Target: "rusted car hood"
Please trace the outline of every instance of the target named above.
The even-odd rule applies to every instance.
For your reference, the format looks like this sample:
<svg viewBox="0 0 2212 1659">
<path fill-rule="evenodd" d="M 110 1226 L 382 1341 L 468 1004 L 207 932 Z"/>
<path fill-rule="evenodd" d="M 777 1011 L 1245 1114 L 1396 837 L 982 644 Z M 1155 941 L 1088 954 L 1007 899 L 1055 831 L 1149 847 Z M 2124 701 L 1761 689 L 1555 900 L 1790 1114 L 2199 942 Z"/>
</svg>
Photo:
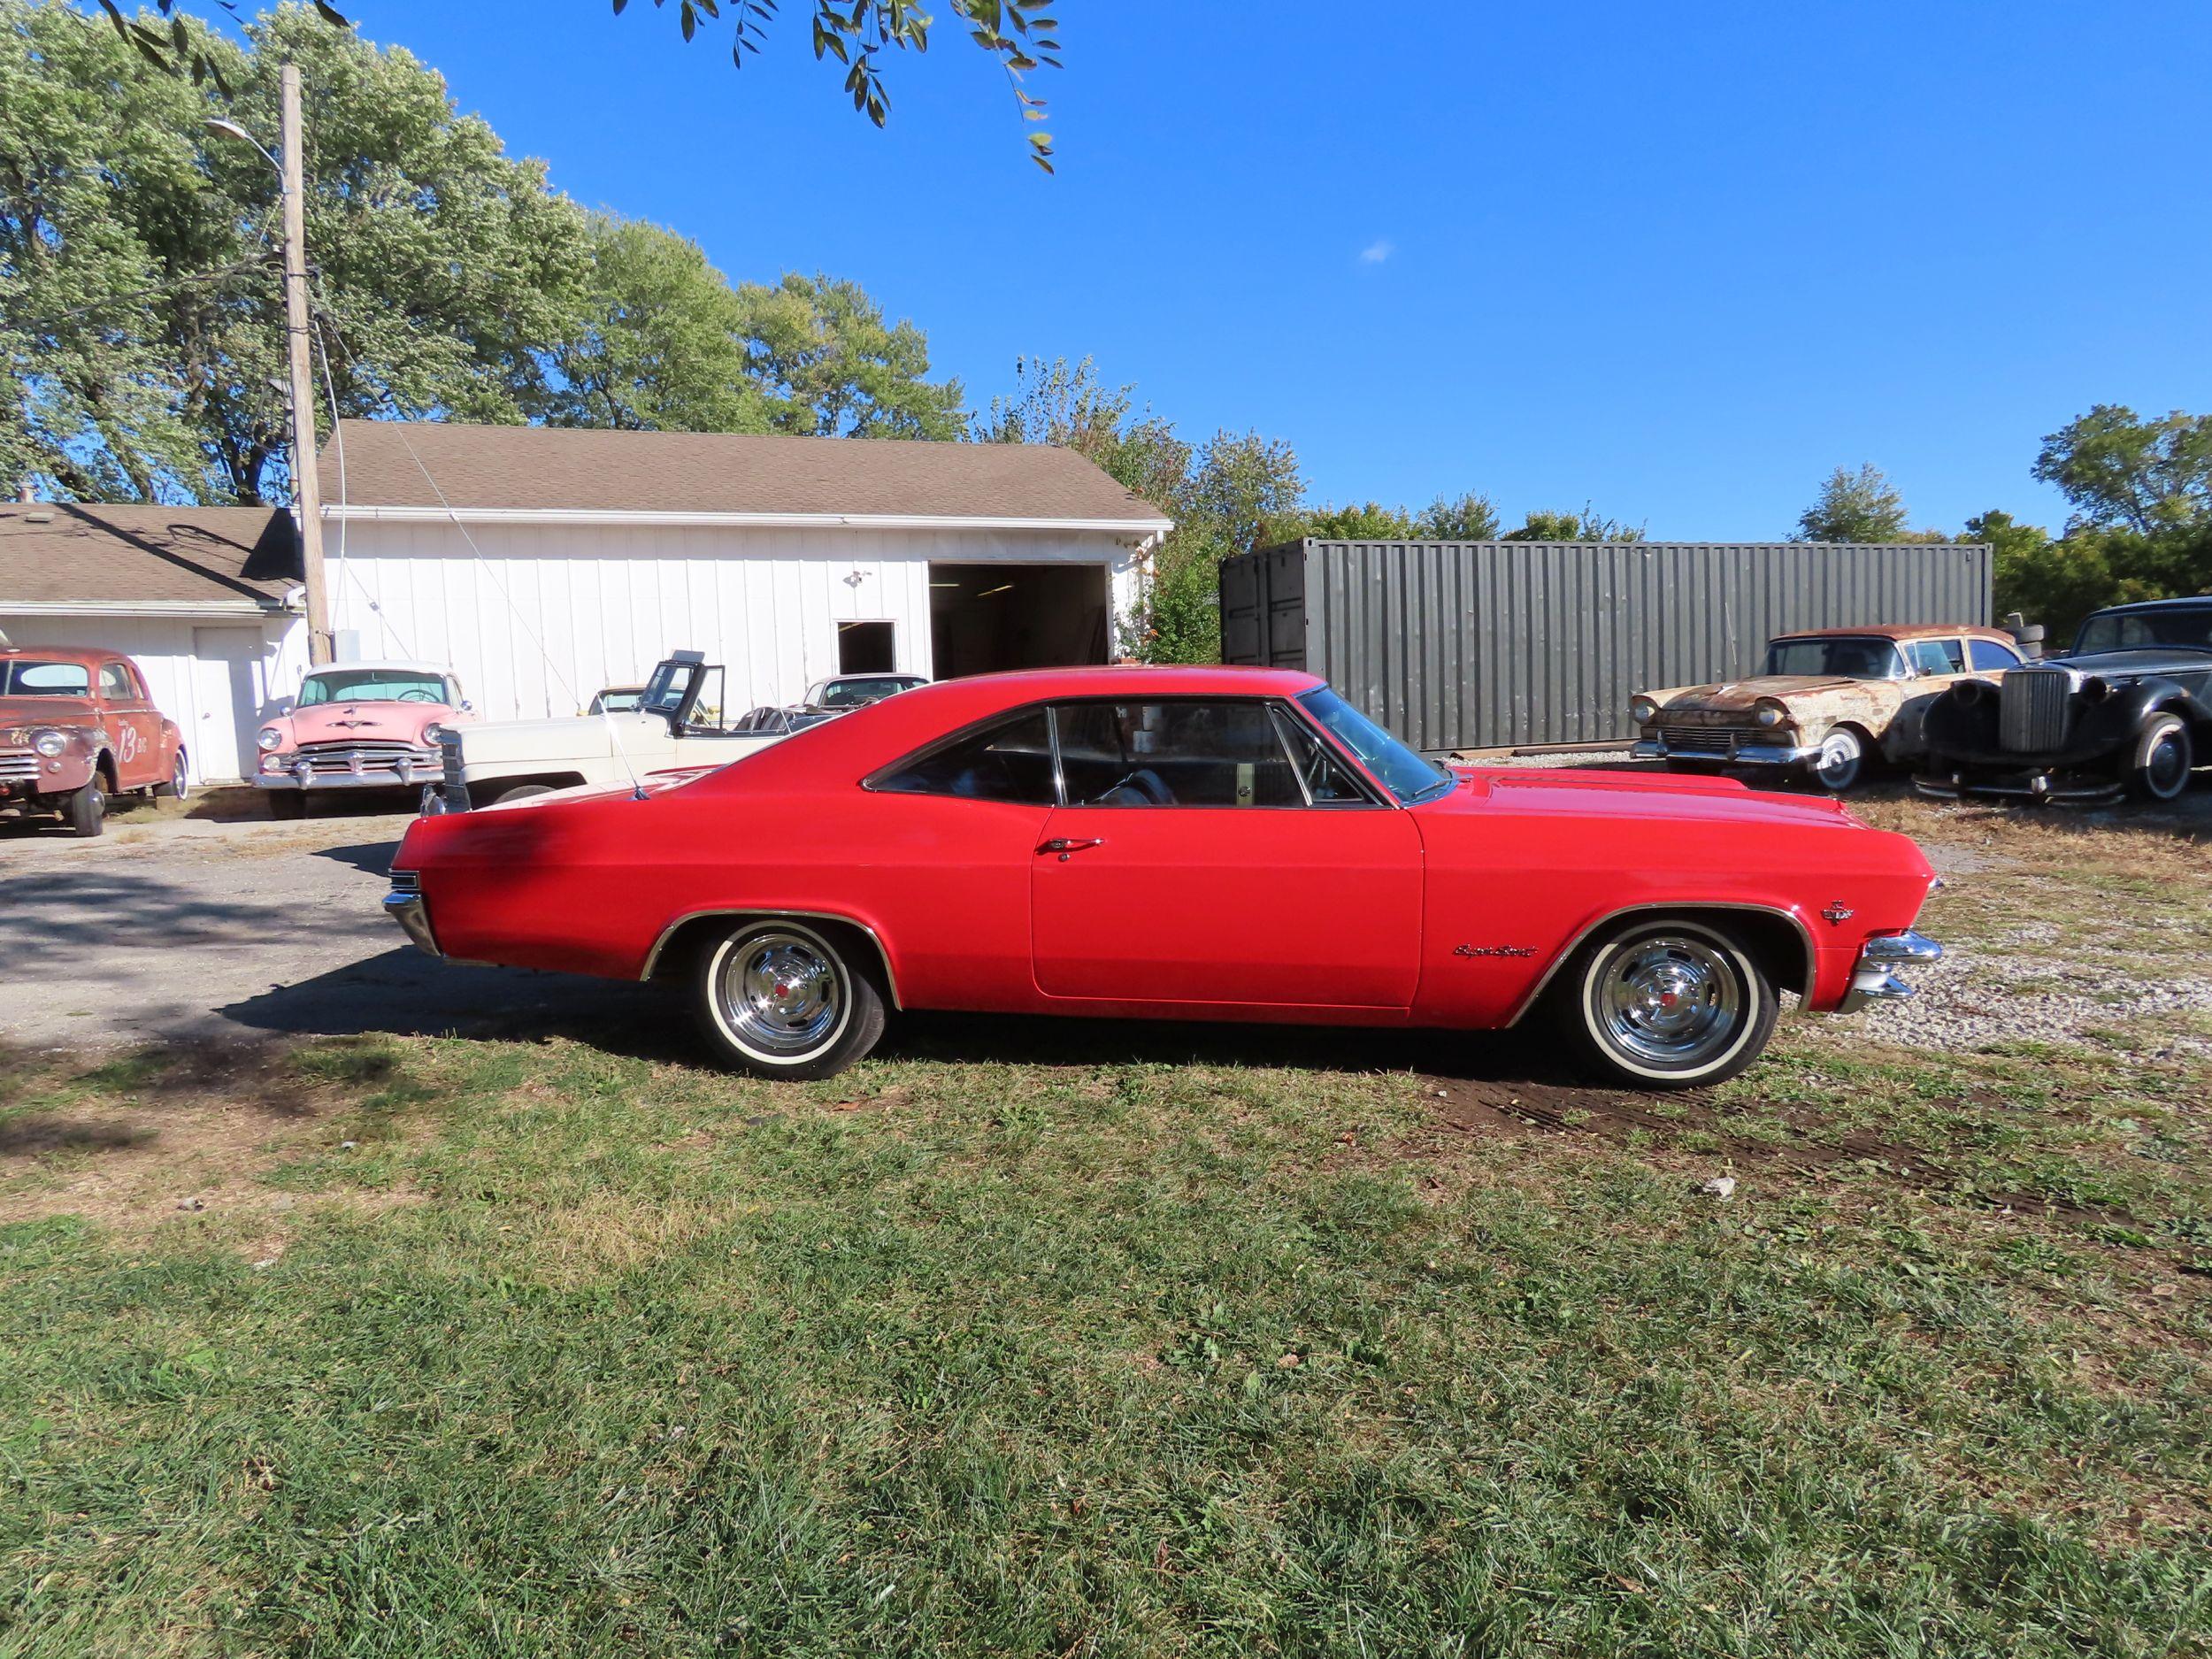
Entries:
<svg viewBox="0 0 2212 1659">
<path fill-rule="evenodd" d="M 100 718 L 90 701 L 82 698 L 50 695 L 0 698 L 0 728 L 85 726 L 97 724 Z"/>
<path fill-rule="evenodd" d="M 1728 680 L 1717 686 L 1687 686 L 1651 695 L 1669 715 L 1746 715 L 1768 696 L 1798 712 L 1842 720 L 1844 717 L 1874 717 L 1888 720 L 1905 702 L 1905 682 L 1895 680 L 1849 680 L 1842 675 L 1760 675 L 1753 680 Z"/>
</svg>

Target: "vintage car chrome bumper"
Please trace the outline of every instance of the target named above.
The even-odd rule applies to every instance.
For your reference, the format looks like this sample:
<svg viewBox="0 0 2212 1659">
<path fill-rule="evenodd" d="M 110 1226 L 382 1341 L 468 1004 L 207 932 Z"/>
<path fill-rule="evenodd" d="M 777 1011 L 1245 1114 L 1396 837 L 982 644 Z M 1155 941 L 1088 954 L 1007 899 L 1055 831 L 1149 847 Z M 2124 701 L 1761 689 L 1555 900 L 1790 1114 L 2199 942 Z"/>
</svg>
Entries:
<svg viewBox="0 0 2212 1659">
<path fill-rule="evenodd" d="M 1913 781 L 1916 791 L 1930 797 L 1955 800 L 1978 796 L 2039 802 L 2093 803 L 2108 803 L 2124 795 L 2125 787 L 2120 779 L 2063 772 L 2054 768 L 2039 767 L 2031 769 L 1974 772 L 1958 769 L 1915 776 Z"/>
<path fill-rule="evenodd" d="M 282 763 L 280 769 L 268 770 L 266 755 L 251 781 L 258 787 L 273 790 L 414 787 L 442 777 L 441 760 L 437 750 L 405 751 L 364 749 L 303 755 L 296 753 L 277 757 Z"/>
<path fill-rule="evenodd" d="M 1671 745 L 1665 738 L 1637 740 L 1629 750 L 1631 758 L 1695 761 L 1718 765 L 1761 765 L 1790 766 L 1809 764 L 1821 753 L 1817 746 L 1798 746 L 1757 741 L 1744 743 L 1734 741 L 1727 727 L 1715 730 L 1729 740 L 1712 748 Z"/>
<path fill-rule="evenodd" d="M 419 889 L 419 878 L 414 872 L 391 872 L 392 887 L 382 901 L 385 912 L 393 918 L 416 946 L 430 955 L 441 956 L 444 954 L 438 944 L 431 926 L 425 902 Z"/>
<path fill-rule="evenodd" d="M 1848 1014 L 1878 1001 L 1906 999 L 1915 995 L 1915 988 L 1897 977 L 1895 969 L 1939 961 L 1944 953 L 1940 944 L 1916 933 L 1909 932 L 1877 937 L 1863 944 L 1854 966 L 1850 986 L 1837 1011 Z"/>
</svg>

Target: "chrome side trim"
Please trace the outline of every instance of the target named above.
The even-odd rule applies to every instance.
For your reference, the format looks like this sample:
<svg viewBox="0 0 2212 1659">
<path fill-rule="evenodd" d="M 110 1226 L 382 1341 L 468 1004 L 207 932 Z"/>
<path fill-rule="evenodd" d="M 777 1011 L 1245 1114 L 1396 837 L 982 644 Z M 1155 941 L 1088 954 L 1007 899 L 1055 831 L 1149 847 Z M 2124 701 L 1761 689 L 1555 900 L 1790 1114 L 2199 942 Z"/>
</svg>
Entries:
<svg viewBox="0 0 2212 1659">
<path fill-rule="evenodd" d="M 1786 909 L 1770 905 L 1714 901 L 1678 901 L 1632 905 L 1599 918 L 1577 933 L 1555 956 L 1545 972 L 1505 1022 L 1507 1028 L 1517 1025 L 1541 996 L 1558 972 L 1592 935 L 1627 918 L 1643 914 L 1680 914 L 1701 911 L 1729 910 L 1774 916 L 1788 921 L 1799 934 L 1804 951 L 1805 995 L 1809 995 L 1817 979 L 1817 955 L 1812 934 L 1803 921 Z"/>
<path fill-rule="evenodd" d="M 692 922 L 710 918 L 791 918 L 835 922 L 858 929 L 875 946 L 894 1009 L 903 1008 L 887 949 L 874 928 L 849 915 L 833 912 L 772 908 L 711 908 L 683 913 L 664 927 L 649 950 L 639 977 L 641 982 L 650 979 L 664 949 L 676 933 Z"/>
</svg>

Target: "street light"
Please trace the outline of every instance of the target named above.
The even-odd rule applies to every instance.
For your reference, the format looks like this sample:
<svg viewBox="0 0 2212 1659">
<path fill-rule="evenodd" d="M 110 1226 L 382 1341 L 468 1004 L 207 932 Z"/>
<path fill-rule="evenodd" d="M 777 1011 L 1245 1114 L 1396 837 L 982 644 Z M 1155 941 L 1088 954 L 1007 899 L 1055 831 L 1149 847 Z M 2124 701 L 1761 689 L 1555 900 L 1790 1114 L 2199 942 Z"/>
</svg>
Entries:
<svg viewBox="0 0 2212 1659">
<path fill-rule="evenodd" d="M 296 65 L 284 65 L 280 70 L 280 156 L 265 148 L 246 127 L 227 118 L 209 117 L 203 123 L 208 132 L 249 144 L 277 170 L 281 191 L 283 266 L 292 424 L 292 467 L 296 511 L 302 555 L 311 665 L 328 664 L 333 657 L 322 552 L 320 510 L 313 426 L 314 407 L 304 246 L 300 73 Z"/>
</svg>

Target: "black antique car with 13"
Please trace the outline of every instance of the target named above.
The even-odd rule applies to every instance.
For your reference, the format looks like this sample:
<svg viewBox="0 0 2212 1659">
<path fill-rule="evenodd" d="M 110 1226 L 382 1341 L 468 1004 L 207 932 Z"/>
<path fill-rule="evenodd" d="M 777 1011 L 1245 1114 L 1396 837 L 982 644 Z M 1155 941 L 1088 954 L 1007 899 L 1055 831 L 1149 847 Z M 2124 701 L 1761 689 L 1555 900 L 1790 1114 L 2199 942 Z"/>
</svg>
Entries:
<svg viewBox="0 0 2212 1659">
<path fill-rule="evenodd" d="M 2199 762 L 2212 760 L 2212 595 L 2119 605 L 2093 613 L 2084 622 L 2070 654 L 2008 670 L 1997 684 L 1964 680 L 1930 706 L 1924 723 L 1929 761 L 1915 782 L 1924 794 L 1949 797 L 1980 795 L 2034 800 L 2100 802 L 2128 795 L 2149 802 L 2172 802 L 2184 793 Z"/>
</svg>

